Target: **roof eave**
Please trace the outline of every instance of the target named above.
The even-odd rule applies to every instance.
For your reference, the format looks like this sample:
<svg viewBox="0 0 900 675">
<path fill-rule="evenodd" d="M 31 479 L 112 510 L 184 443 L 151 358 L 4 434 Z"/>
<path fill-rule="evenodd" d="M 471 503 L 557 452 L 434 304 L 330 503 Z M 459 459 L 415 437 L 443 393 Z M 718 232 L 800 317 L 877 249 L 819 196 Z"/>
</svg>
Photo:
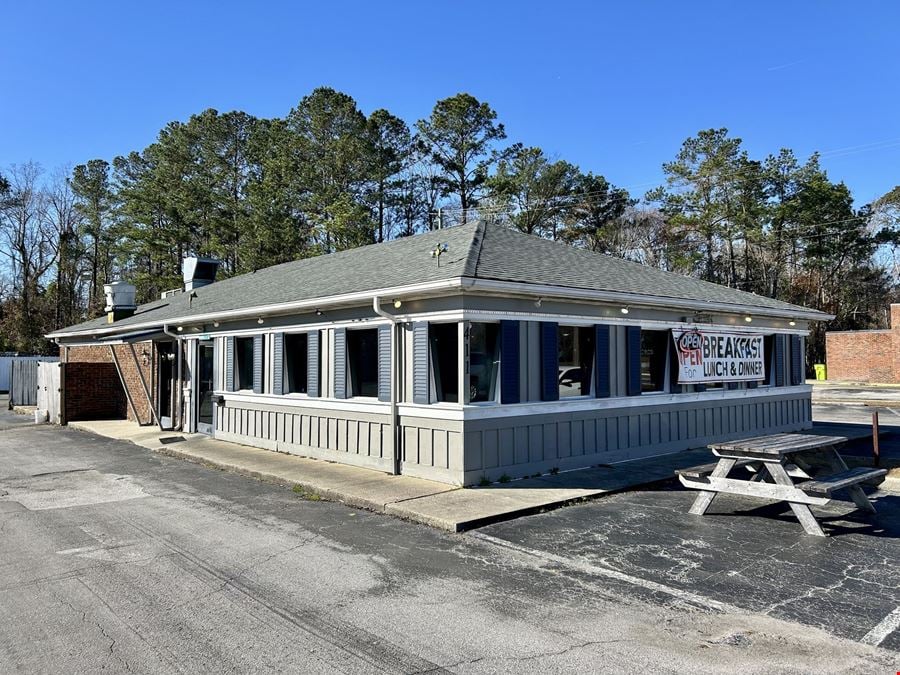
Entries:
<svg viewBox="0 0 900 675">
<path fill-rule="evenodd" d="M 824 321 L 834 319 L 833 315 L 805 308 L 789 309 L 769 308 L 756 305 L 748 305 L 695 300 L 611 291 L 606 291 L 541 284 L 474 278 L 465 279 L 464 288 L 477 291 L 514 293 L 532 296 L 555 297 L 569 299 L 577 299 L 653 307 L 663 306 L 696 311 L 716 311 L 728 313 L 741 313 L 778 318 Z"/>
<path fill-rule="evenodd" d="M 358 304 L 368 302 L 375 296 L 383 296 L 409 298 L 419 296 L 426 296 L 435 292 L 460 287 L 464 277 L 454 277 L 437 281 L 316 298 L 293 302 L 262 305 L 229 311 L 177 316 L 161 320 L 134 323 L 122 326 L 76 331 L 58 331 L 45 335 L 50 339 L 93 336 L 114 336 L 121 332 L 133 332 L 137 330 L 158 328 L 175 325 L 190 325 L 225 320 L 237 320 L 262 316 L 268 316 Z"/>
</svg>

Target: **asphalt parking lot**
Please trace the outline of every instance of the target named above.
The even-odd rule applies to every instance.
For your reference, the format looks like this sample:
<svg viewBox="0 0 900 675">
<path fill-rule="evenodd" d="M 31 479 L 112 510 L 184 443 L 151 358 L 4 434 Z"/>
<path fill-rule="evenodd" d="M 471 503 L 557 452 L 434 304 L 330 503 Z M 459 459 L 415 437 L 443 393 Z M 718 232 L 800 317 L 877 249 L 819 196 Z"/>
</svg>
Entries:
<svg viewBox="0 0 900 675">
<path fill-rule="evenodd" d="M 615 672 L 716 673 L 895 672 L 900 666 L 900 649 L 891 619 L 897 601 L 898 508 L 895 495 L 875 494 L 880 512 L 876 520 L 831 518 L 835 536 L 825 540 L 803 536 L 787 512 L 724 498 L 713 505 L 712 515 L 700 520 L 685 513 L 693 495 L 674 486 L 632 492 L 459 535 L 301 495 L 284 488 L 153 453 L 140 447 L 72 430 L 22 424 L 0 410 L 0 421 L 9 423 L 0 440 L 0 672 L 420 672 Z"/>
<path fill-rule="evenodd" d="M 475 534 L 532 555 L 588 571 L 613 574 L 694 604 L 724 605 L 821 628 L 831 634 L 900 651 L 900 495 L 877 490 L 869 495 L 879 512 L 874 516 L 854 512 L 852 502 L 814 509 L 830 536 L 824 539 L 805 535 L 788 507 L 735 496 L 719 495 L 705 517 L 687 514 L 696 493 L 682 488 L 675 481 L 659 488 L 629 492 L 560 510 L 487 527 Z"/>
</svg>

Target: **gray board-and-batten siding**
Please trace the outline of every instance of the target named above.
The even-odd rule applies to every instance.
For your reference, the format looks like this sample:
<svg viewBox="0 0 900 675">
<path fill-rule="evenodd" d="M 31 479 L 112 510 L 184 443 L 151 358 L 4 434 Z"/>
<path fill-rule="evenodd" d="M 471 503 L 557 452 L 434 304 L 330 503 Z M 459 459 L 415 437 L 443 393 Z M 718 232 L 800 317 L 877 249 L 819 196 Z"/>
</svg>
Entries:
<svg viewBox="0 0 900 675">
<path fill-rule="evenodd" d="M 401 473 L 456 484 L 476 484 L 483 476 L 494 480 L 503 475 L 519 477 L 556 468 L 564 470 L 667 453 L 749 435 L 802 430 L 811 427 L 810 395 L 806 386 L 718 393 L 713 401 L 708 394 L 685 397 L 692 400 L 676 402 L 649 397 L 627 407 L 606 406 L 561 412 L 515 415 L 462 421 L 400 414 Z M 389 414 L 278 405 L 227 400 L 217 408 L 215 437 L 264 448 L 387 471 L 392 467 Z"/>
</svg>

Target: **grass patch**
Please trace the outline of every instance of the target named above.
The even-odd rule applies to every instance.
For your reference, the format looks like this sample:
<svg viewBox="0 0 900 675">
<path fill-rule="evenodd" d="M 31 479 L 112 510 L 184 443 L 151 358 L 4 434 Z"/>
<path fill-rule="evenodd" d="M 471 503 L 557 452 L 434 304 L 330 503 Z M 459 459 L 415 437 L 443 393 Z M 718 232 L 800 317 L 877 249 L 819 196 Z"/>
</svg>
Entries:
<svg viewBox="0 0 900 675">
<path fill-rule="evenodd" d="M 482 476 L 478 484 L 479 486 L 484 487 L 491 485 L 492 481 L 488 478 L 486 476 Z"/>
<path fill-rule="evenodd" d="M 498 479 L 500 483 L 507 483 L 511 481 L 511 477 L 507 474 L 503 474 Z"/>
<path fill-rule="evenodd" d="M 316 492 L 308 490 L 301 485 L 298 484 L 293 486 L 292 491 L 299 497 L 307 501 L 321 501 L 322 497 L 318 494 Z"/>
</svg>

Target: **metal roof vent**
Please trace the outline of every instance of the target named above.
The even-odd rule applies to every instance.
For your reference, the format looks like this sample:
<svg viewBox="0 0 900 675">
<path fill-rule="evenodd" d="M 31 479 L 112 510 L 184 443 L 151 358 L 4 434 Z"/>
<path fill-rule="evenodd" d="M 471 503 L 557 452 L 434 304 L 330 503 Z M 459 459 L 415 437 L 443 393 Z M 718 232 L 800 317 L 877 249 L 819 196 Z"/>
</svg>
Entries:
<svg viewBox="0 0 900 675">
<path fill-rule="evenodd" d="M 183 269 L 184 291 L 190 291 L 208 285 L 214 282 L 220 262 L 217 260 L 209 258 L 191 257 L 187 257 L 183 259 L 182 271 Z"/>
<path fill-rule="evenodd" d="M 136 307 L 135 301 L 136 289 L 134 285 L 121 281 L 117 281 L 104 285 L 104 291 L 106 299 L 105 311 L 107 312 L 108 324 L 134 314 Z"/>
</svg>

